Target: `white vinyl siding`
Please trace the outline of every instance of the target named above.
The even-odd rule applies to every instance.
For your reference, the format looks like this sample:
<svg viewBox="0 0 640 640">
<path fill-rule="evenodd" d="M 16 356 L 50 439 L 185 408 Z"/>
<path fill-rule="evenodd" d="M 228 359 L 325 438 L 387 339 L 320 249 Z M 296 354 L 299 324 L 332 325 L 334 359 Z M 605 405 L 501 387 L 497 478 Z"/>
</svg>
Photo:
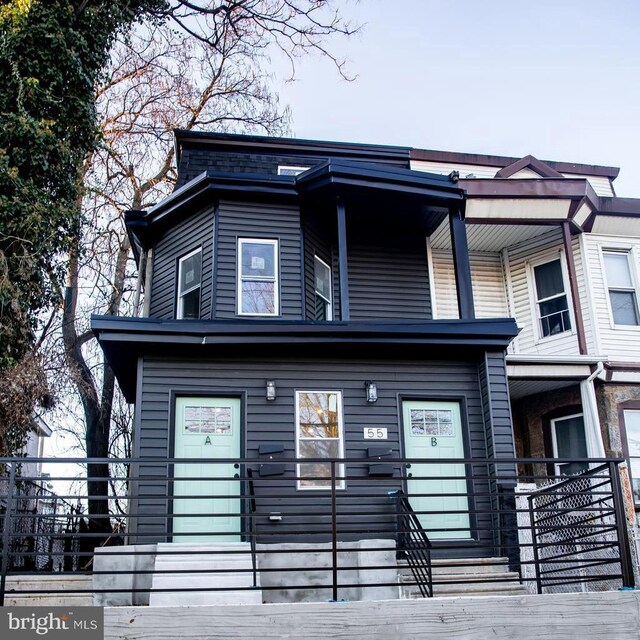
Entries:
<svg viewBox="0 0 640 640">
<path fill-rule="evenodd" d="M 602 196 L 614 196 L 611 180 L 607 177 L 603 176 L 591 176 L 580 174 L 575 174 L 563 173 L 564 177 L 569 178 L 580 179 L 582 178 L 587 179 L 597 195 Z"/>
<path fill-rule="evenodd" d="M 496 173 L 501 167 L 484 166 L 474 165 L 467 165 L 459 163 L 445 163 L 428 161 L 412 160 L 409 167 L 413 170 L 433 173 L 447 175 L 454 171 L 458 171 L 462 179 L 472 176 L 476 178 L 494 178 Z"/>
<path fill-rule="evenodd" d="M 492 252 L 469 252 L 475 311 L 476 318 L 498 318 L 509 317 L 506 293 L 500 254 Z M 451 252 L 447 250 L 432 250 L 431 254 L 435 291 L 435 317 L 439 319 L 458 318 L 458 311 L 454 269 Z"/>
<path fill-rule="evenodd" d="M 596 339 L 602 354 L 613 361 L 640 362 L 640 327 L 635 326 L 614 325 L 610 308 L 609 296 L 602 255 L 602 251 L 616 249 L 629 252 L 629 262 L 634 278 L 640 273 L 640 238 L 636 237 L 622 238 L 589 234 L 585 234 L 583 240 L 589 268 L 590 291 L 596 328 L 598 334 Z"/>
</svg>

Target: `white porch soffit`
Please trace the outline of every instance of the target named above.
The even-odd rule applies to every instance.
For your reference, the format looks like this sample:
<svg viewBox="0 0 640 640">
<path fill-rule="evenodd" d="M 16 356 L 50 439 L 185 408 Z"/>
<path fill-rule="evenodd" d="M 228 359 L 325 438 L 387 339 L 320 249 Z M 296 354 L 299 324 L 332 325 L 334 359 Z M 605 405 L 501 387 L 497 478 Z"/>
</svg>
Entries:
<svg viewBox="0 0 640 640">
<path fill-rule="evenodd" d="M 466 221 L 471 222 L 476 219 L 509 220 L 538 221 L 556 221 L 561 222 L 568 219 L 571 200 L 567 199 L 523 198 L 475 198 L 471 197 L 467 200 L 466 213 Z"/>
</svg>

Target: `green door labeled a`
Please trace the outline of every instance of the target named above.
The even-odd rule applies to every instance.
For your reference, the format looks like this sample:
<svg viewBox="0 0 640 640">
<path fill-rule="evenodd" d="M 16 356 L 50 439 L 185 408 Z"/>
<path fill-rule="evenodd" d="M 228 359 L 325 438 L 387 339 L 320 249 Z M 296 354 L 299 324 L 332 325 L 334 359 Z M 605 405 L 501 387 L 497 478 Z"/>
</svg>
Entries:
<svg viewBox="0 0 640 640">
<path fill-rule="evenodd" d="M 405 458 L 429 460 L 424 463 L 412 463 L 408 471 L 407 489 L 411 505 L 416 512 L 422 525 L 430 539 L 470 539 L 469 506 L 464 463 L 438 463 L 442 459 L 464 458 L 464 450 L 460 403 L 448 401 L 404 401 L 403 414 Z M 421 481 L 420 477 L 429 477 Z"/>
<path fill-rule="evenodd" d="M 211 542 L 240 540 L 241 484 L 235 477 L 238 472 L 233 462 L 212 464 L 194 463 L 175 464 L 174 473 L 173 526 L 173 542 Z M 235 398 L 189 397 L 180 397 L 176 399 L 175 416 L 175 458 L 220 459 L 236 459 L 240 457 L 240 400 Z"/>
</svg>

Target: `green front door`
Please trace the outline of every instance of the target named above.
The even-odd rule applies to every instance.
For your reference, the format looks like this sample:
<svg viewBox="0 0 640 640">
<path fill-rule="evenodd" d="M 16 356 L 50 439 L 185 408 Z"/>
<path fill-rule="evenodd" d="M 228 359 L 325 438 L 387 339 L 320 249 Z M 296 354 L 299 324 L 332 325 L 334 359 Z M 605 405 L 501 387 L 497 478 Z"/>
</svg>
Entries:
<svg viewBox="0 0 640 640">
<path fill-rule="evenodd" d="M 240 541 L 240 482 L 234 478 L 238 472 L 233 462 L 213 464 L 202 463 L 174 464 L 173 537 L 174 542 Z M 176 399 L 175 416 L 175 458 L 222 459 L 236 459 L 240 457 L 240 400 L 235 398 L 181 397 Z"/>
<path fill-rule="evenodd" d="M 448 401 L 404 401 L 403 406 L 403 416 L 405 451 L 405 458 L 428 459 L 429 463 L 412 463 L 408 471 L 407 489 L 412 507 L 418 514 L 419 519 L 430 539 L 470 539 L 467 488 L 464 464 L 438 463 L 440 459 L 464 458 L 464 450 L 460 403 Z M 420 477 L 430 477 L 421 481 Z"/>
</svg>

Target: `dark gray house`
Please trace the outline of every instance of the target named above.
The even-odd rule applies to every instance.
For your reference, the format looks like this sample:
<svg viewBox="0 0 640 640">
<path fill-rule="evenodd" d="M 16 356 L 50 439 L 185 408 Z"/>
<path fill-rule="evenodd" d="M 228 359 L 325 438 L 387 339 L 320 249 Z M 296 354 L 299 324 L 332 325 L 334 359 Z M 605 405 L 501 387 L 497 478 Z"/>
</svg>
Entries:
<svg viewBox="0 0 640 640">
<path fill-rule="evenodd" d="M 140 459 L 130 531 L 150 541 L 240 540 L 246 532 L 245 504 L 235 495 L 245 459 L 252 459 L 254 508 L 265 517 L 256 519 L 258 530 L 267 533 L 281 527 L 311 532 L 315 512 L 337 491 L 342 499 L 369 496 L 369 518 L 389 518 L 389 491 L 402 488 L 422 471 L 417 463 L 404 480 L 399 458 L 429 460 L 429 497 L 411 497 L 414 510 L 432 512 L 421 520 L 432 541 L 454 541 L 462 554 L 477 556 L 490 552 L 474 548 L 495 535 L 497 497 L 514 489 L 513 469 L 508 469 L 502 482 L 499 465 L 488 478 L 486 463 L 477 467 L 468 459 L 513 458 L 514 446 L 504 354 L 517 329 L 513 319 L 475 319 L 465 224 L 465 195 L 456 178 L 409 170 L 410 150 L 406 148 L 177 131 L 176 142 L 179 177 L 175 192 L 150 210 L 128 212 L 126 221 L 146 290 L 143 318 L 94 317 L 92 326 L 129 402 L 136 404 L 134 457 Z M 426 238 L 448 217 L 460 320 L 433 320 Z M 178 459 L 218 459 L 214 482 L 208 465 L 187 469 Z M 434 464 L 440 459 L 467 459 L 460 479 L 452 479 L 452 466 Z M 179 478 L 199 474 L 208 480 L 186 486 Z M 367 531 L 354 527 L 351 538 L 367 538 Z M 462 495 L 469 485 L 475 498 Z"/>
</svg>

